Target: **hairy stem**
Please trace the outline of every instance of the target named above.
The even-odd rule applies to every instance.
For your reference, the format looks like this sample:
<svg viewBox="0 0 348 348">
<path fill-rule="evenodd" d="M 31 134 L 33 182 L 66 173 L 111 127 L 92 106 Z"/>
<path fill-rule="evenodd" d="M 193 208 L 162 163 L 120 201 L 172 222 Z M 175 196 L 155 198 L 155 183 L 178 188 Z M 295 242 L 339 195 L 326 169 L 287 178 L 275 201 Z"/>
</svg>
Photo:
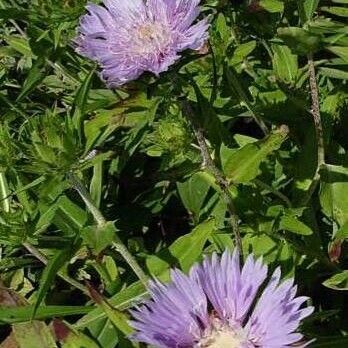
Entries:
<svg viewBox="0 0 348 348">
<path fill-rule="evenodd" d="M 70 173 L 69 176 L 69 180 L 71 183 L 73 187 L 79 194 L 82 199 L 86 205 L 91 214 L 93 215 L 94 219 L 98 225 L 99 226 L 104 226 L 107 222 L 106 220 L 100 211 L 95 205 L 92 200 L 90 194 L 86 188 L 81 182 L 74 174 Z"/>
<path fill-rule="evenodd" d="M 200 125 L 196 122 L 193 111 L 189 103 L 184 101 L 182 104 L 182 108 L 185 115 L 189 121 L 192 127 L 200 149 L 201 154 L 203 161 L 203 166 L 213 175 L 216 182 L 219 186 L 221 190 L 221 194 L 223 199 L 227 206 L 228 211 L 230 216 L 230 222 L 235 238 L 235 243 L 241 257 L 243 257 L 242 241 L 240 233 L 239 224 L 239 219 L 235 207 L 232 195 L 229 188 L 229 184 L 223 173 L 220 170 L 215 164 L 212 158 L 204 136 L 203 130 Z"/>
<path fill-rule="evenodd" d="M 98 208 L 94 204 L 90 195 L 86 188 L 74 174 L 70 173 L 69 175 L 69 179 L 74 188 L 79 194 L 85 203 L 88 209 L 93 216 L 98 226 L 103 227 L 108 222 Z M 146 275 L 134 257 L 129 251 L 126 246 L 116 234 L 116 239 L 113 243 L 113 246 L 116 250 L 123 258 L 132 269 L 142 283 L 147 287 L 148 279 Z"/>
<path fill-rule="evenodd" d="M 313 118 L 316 133 L 317 151 L 317 166 L 315 174 L 307 194 L 304 199 L 302 203 L 306 205 L 309 201 L 319 183 L 320 179 L 320 169 L 323 164 L 325 164 L 325 149 L 324 144 L 323 129 L 320 112 L 319 90 L 318 88 L 314 62 L 312 54 L 308 54 L 308 66 L 311 100 L 312 100 L 311 111 Z"/>
<path fill-rule="evenodd" d="M 148 285 L 148 278 L 136 260 L 133 256 L 129 251 L 124 243 L 117 237 L 115 242 L 114 240 L 113 245 L 115 249 L 124 259 L 132 269 L 144 286 L 147 287 Z"/>
<path fill-rule="evenodd" d="M 318 149 L 318 167 L 325 163 L 325 151 L 324 146 L 323 129 L 321 119 L 320 111 L 319 92 L 317 82 L 315 69 L 314 65 L 313 56 L 309 55 L 308 59 L 309 75 L 310 87 L 311 91 L 312 105 L 311 111 L 315 125 L 317 141 Z"/>
</svg>

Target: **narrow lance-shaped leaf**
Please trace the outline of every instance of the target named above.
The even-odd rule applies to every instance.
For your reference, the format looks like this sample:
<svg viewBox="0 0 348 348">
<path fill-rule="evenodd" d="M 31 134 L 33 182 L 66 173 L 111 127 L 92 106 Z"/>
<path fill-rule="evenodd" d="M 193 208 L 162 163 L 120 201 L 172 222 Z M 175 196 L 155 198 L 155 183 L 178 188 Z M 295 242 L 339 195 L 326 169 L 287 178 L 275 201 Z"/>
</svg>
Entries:
<svg viewBox="0 0 348 348">
<path fill-rule="evenodd" d="M 37 299 L 33 310 L 32 317 L 35 317 L 36 312 L 41 303 L 46 295 L 46 294 L 55 278 L 55 277 L 58 272 L 68 260 L 70 260 L 73 254 L 73 250 L 75 249 L 75 245 L 71 245 L 70 247 L 62 250 L 57 251 L 53 257 L 49 259 L 49 261 L 43 272 L 40 282 L 40 286 L 37 295 Z"/>
<path fill-rule="evenodd" d="M 337 55 L 346 63 L 348 63 L 348 45 L 347 47 L 335 46 L 328 46 L 327 49 Z"/>
<path fill-rule="evenodd" d="M 83 118 L 85 113 L 88 96 L 91 86 L 95 70 L 93 68 L 92 70 L 86 77 L 84 81 L 78 90 L 74 101 L 73 110 L 72 112 L 74 125 L 81 139 L 82 135 L 83 122 Z"/>
<path fill-rule="evenodd" d="M 323 285 L 329 288 L 336 290 L 348 290 L 348 271 L 346 270 L 333 276 L 324 282 Z"/>
<path fill-rule="evenodd" d="M 31 69 L 25 81 L 24 82 L 21 92 L 16 101 L 18 102 L 22 101 L 25 97 L 37 87 L 40 83 L 44 79 L 45 75 L 43 71 L 43 66 L 44 60 L 40 58 L 35 63 Z"/>
<path fill-rule="evenodd" d="M 321 7 L 321 9 L 322 11 L 327 12 L 334 15 L 342 17 L 348 17 L 348 8 L 343 6 L 342 7 L 336 6 L 325 6 Z"/>
<path fill-rule="evenodd" d="M 10 210 L 10 192 L 6 176 L 4 172 L 0 171 L 0 200 L 2 208 L 4 212 L 9 212 Z"/>
<path fill-rule="evenodd" d="M 12 308 L 4 307 L 0 307 L 0 324 L 10 324 L 30 321 L 31 319 L 42 320 L 49 319 L 55 317 L 66 317 L 80 315 L 84 315 L 92 311 L 95 308 L 91 306 L 40 306 L 36 311 L 34 318 L 33 319 L 33 315 L 34 305 L 29 305 L 27 306 Z"/>
</svg>

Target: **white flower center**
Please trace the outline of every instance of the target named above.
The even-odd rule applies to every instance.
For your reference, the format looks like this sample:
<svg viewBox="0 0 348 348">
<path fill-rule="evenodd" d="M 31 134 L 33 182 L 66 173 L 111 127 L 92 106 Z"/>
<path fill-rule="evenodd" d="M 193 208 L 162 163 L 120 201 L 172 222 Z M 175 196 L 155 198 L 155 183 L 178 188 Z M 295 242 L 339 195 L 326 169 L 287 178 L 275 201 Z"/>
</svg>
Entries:
<svg viewBox="0 0 348 348">
<path fill-rule="evenodd" d="M 244 347 L 246 340 L 244 336 L 242 331 L 235 331 L 228 326 L 220 326 L 216 327 L 215 325 L 214 329 L 201 340 L 196 348 L 239 348 Z"/>
<path fill-rule="evenodd" d="M 152 22 L 146 22 L 139 25 L 137 29 L 133 38 L 132 44 L 134 51 L 139 54 L 144 54 L 153 53 L 156 51 L 161 51 L 170 43 L 171 34 L 165 26 L 158 23 Z"/>
</svg>

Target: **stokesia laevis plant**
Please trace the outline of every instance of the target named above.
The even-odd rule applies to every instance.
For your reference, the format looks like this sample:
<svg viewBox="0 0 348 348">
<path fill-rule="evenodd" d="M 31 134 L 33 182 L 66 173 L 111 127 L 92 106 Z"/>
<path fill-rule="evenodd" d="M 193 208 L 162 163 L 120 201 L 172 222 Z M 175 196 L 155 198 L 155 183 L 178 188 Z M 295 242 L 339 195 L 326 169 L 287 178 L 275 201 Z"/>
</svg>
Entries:
<svg viewBox="0 0 348 348">
<path fill-rule="evenodd" d="M 308 345 L 300 341 L 304 338 L 297 330 L 302 320 L 313 312 L 313 307 L 300 308 L 308 297 L 296 297 L 297 288 L 294 284 L 293 279 L 289 279 L 282 282 L 280 268 L 276 269 L 269 281 L 265 283 L 268 269 L 263 263 L 261 259 L 256 259 L 250 254 L 241 270 L 238 252 L 225 251 L 221 257 L 214 253 L 211 258 L 206 257 L 202 264 L 194 266 L 188 276 L 177 270 L 173 270 L 171 274 L 172 281 L 168 286 L 156 281 L 152 283 L 150 289 L 151 299 L 141 306 L 131 312 L 134 319 L 130 323 L 136 331 L 133 336 L 134 340 L 146 343 L 156 347 L 181 348 L 203 347 L 208 348 L 250 348 L 259 347 L 266 348 L 303 347 Z"/>
<path fill-rule="evenodd" d="M 198 50 L 203 46 L 208 37 L 208 24 L 206 19 L 194 23 L 200 12 L 199 6 L 200 0 L 136 0 L 103 0 L 103 6 L 92 4 L 87 5 L 88 13 L 81 18 L 79 29 L 79 35 L 75 41 L 79 53 L 99 63 L 102 69 L 102 77 L 110 88 L 121 85 L 129 81 L 137 79 L 143 72 L 148 71 L 157 75 L 161 72 L 165 71 L 180 57 L 179 53 L 187 49 Z"/>
</svg>

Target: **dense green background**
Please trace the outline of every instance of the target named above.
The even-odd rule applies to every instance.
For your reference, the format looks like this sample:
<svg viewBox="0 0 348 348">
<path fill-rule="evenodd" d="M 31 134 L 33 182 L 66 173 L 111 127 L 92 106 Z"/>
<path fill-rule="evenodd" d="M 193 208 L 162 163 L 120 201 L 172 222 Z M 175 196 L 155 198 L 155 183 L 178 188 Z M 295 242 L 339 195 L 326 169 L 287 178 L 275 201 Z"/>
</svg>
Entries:
<svg viewBox="0 0 348 348">
<path fill-rule="evenodd" d="M 233 247 L 233 236 L 219 187 L 204 165 L 192 129 L 181 113 L 179 100 L 190 100 L 197 121 L 202 126 L 216 164 L 228 179 L 240 222 L 244 251 L 262 255 L 272 269 L 280 264 L 284 277 L 295 276 L 301 293 L 311 297 L 317 312 L 303 324 L 303 332 L 310 338 L 318 338 L 312 347 L 347 347 L 348 343 L 348 280 L 346 239 L 348 235 L 348 112 L 347 104 L 348 54 L 347 0 L 239 0 L 203 1 L 202 16 L 209 16 L 211 22 L 210 39 L 206 51 L 198 54 L 187 52 L 179 63 L 158 79 L 148 75 L 117 90 L 108 90 L 99 78 L 97 66 L 75 53 L 72 44 L 79 18 L 85 11 L 85 2 L 77 0 L 0 0 L 0 335 L 0 348 L 8 348 L 10 343 L 20 348 L 63 347 L 109 348 L 133 346 L 128 340 L 127 310 L 147 294 L 144 288 L 113 246 L 112 241 L 119 236 L 147 273 L 167 280 L 169 267 L 176 266 L 186 270 L 206 252 Z M 312 103 L 309 85 L 308 60 L 313 54 L 317 77 L 325 152 L 325 163 L 318 167 L 318 141 L 311 112 Z M 71 173 L 79 178 L 109 223 L 104 226 L 96 226 L 91 214 L 70 181 Z M 29 321 L 34 317 L 45 321 Z"/>
</svg>

